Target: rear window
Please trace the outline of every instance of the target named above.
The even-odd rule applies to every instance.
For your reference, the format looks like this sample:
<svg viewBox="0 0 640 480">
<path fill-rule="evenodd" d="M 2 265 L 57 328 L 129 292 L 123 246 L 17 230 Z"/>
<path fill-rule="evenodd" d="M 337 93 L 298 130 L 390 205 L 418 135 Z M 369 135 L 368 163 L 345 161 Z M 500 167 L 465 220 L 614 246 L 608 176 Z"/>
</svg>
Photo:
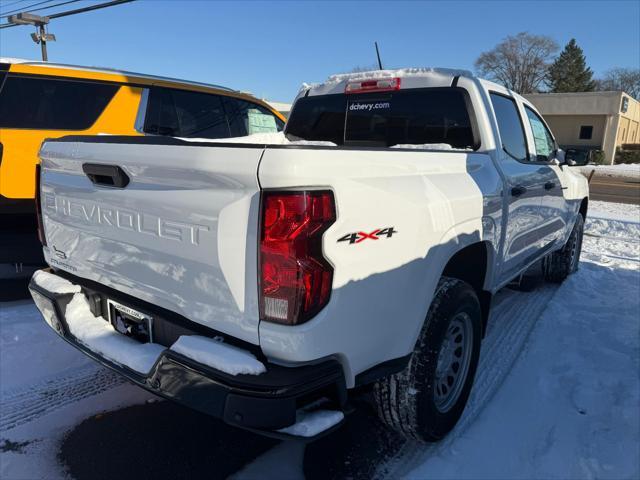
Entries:
<svg viewBox="0 0 640 480">
<path fill-rule="evenodd" d="M 118 90 L 118 85 L 85 82 L 69 80 L 45 79 L 13 76 L 8 75 L 0 92 L 0 127 L 13 128 L 57 130 L 82 130 L 90 128 L 95 122 Z"/>
<path fill-rule="evenodd" d="M 215 139 L 244 136 L 255 133 L 282 131 L 283 122 L 267 109 L 256 104 L 239 99 L 212 94 L 165 88 L 153 88 L 150 93 L 144 131 L 151 134 L 193 138 L 206 138 Z"/>
<path fill-rule="evenodd" d="M 456 149 L 477 148 L 478 144 L 471 118 L 471 107 L 466 92 L 459 88 L 430 88 L 403 90 L 394 92 L 372 93 L 349 95 L 339 94 L 303 97 L 297 101 L 287 124 L 286 133 L 289 138 L 317 141 L 328 141 L 341 145 L 381 146 L 447 144 Z"/>
</svg>

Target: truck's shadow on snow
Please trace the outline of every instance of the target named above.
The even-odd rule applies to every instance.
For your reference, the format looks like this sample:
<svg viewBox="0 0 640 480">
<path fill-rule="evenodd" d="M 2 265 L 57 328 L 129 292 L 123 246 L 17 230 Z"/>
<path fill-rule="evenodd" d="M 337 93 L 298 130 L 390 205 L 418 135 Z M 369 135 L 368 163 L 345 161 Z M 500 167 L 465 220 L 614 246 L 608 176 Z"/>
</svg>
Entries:
<svg viewBox="0 0 640 480">
<path fill-rule="evenodd" d="M 71 477 L 77 480 L 90 479 L 189 479 L 206 478 L 211 479 L 226 478 L 240 469 L 254 458 L 275 446 L 279 442 L 230 427 L 215 419 L 169 402 L 157 402 L 150 404 L 134 406 L 88 418 L 67 434 L 62 443 L 59 454 L 61 462 Z"/>
<path fill-rule="evenodd" d="M 90 417 L 69 432 L 62 442 L 59 453 L 59 461 L 74 480 L 127 479 L 152 478 L 156 480 L 165 479 L 197 478 L 222 479 L 240 471 L 259 456 L 276 446 L 280 442 L 225 425 L 220 421 L 170 402 L 161 402 L 134 406 Z M 371 478 L 379 464 L 398 450 L 405 443 L 401 438 L 382 427 L 373 413 L 363 407 L 351 415 L 342 429 L 307 446 L 305 451 L 302 474 L 306 479 Z M 277 472 L 264 471 L 262 478 L 281 478 Z"/>
</svg>

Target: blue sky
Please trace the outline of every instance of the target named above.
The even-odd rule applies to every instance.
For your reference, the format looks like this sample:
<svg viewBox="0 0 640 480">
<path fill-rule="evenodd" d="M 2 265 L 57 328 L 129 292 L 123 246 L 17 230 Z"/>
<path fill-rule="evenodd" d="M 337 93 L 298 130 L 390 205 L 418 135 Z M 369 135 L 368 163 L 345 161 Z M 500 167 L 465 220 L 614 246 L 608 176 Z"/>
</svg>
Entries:
<svg viewBox="0 0 640 480">
<path fill-rule="evenodd" d="M 104 66 L 220 84 L 251 92 L 258 96 L 279 101 L 291 101 L 302 82 L 321 81 L 331 74 L 375 64 L 374 40 L 379 41 L 384 67 L 434 66 L 472 69 L 474 61 L 481 52 L 490 49 L 505 36 L 522 31 L 552 36 L 562 47 L 572 36 L 576 38 L 596 75 L 612 67 L 640 67 L 640 1 L 539 1 L 395 2 L 391 0 L 379 2 L 243 2 L 143 0 L 129 4 L 54 20 L 50 29 L 59 40 L 49 45 L 50 61 Z M 0 55 L 39 59 L 39 48 L 30 40 L 31 26 L 0 29 Z M 0 14 L 21 5 L 30 5 L 37 0 L 24 0 L 16 6 L 10 5 L 16 0 L 0 0 Z M 83 2 L 59 8 L 77 8 Z"/>
</svg>

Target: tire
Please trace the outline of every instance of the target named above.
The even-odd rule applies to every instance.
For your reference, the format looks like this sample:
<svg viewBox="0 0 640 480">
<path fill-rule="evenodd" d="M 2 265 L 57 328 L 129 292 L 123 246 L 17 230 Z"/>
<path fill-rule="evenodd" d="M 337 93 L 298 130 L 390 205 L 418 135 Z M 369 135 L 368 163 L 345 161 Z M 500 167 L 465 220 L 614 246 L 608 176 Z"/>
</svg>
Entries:
<svg viewBox="0 0 640 480">
<path fill-rule="evenodd" d="M 582 214 L 578 213 L 575 223 L 569 238 L 563 248 L 548 255 L 543 262 L 543 268 L 545 280 L 554 283 L 561 283 L 572 273 L 577 271 L 581 252 L 583 239 L 584 221 Z"/>
<path fill-rule="evenodd" d="M 380 419 L 388 426 L 407 438 L 425 442 L 439 441 L 455 426 L 465 407 L 473 382 L 478 362 L 481 338 L 481 306 L 474 289 L 467 283 L 457 279 L 443 277 L 439 282 L 424 324 L 407 366 L 404 370 L 375 382 L 373 389 L 373 397 Z M 451 384 L 449 374 L 457 375 Z M 458 362 L 457 372 L 454 365 Z M 446 394 L 446 385 L 450 394 Z"/>
</svg>

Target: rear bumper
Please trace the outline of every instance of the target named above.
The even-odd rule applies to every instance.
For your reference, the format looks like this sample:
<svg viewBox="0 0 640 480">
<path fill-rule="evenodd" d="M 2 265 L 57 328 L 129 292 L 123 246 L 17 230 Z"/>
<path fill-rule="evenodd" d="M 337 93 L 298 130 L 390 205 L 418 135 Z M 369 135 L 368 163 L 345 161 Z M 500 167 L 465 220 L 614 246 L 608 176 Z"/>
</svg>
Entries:
<svg viewBox="0 0 640 480">
<path fill-rule="evenodd" d="M 278 434 L 277 430 L 293 425 L 296 421 L 296 413 L 299 408 L 322 399 L 328 399 L 335 407 L 342 408 L 346 401 L 346 389 L 342 367 L 336 359 L 328 359 L 316 364 L 293 367 L 286 367 L 269 363 L 262 359 L 267 371 L 259 375 L 231 375 L 195 361 L 167 348 L 162 352 L 149 372 L 144 375 L 124 365 L 120 365 L 91 349 L 71 334 L 65 315 L 67 306 L 74 294 L 60 294 L 48 290 L 32 280 L 29 288 L 46 322 L 65 340 L 90 357 L 148 391 L 196 410 L 220 419 L 229 424 L 275 437 L 286 437 L 286 434 Z M 95 292 L 92 288 L 86 291 L 83 286 L 83 293 Z"/>
</svg>

